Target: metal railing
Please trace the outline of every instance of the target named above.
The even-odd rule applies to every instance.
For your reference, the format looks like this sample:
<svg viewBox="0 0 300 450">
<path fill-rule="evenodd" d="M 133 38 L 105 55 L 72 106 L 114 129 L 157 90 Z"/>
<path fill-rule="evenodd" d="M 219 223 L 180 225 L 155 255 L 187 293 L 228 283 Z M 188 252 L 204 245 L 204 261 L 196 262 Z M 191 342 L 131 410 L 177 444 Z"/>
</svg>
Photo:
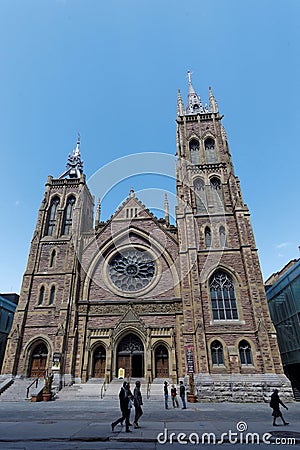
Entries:
<svg viewBox="0 0 300 450">
<path fill-rule="evenodd" d="M 100 398 L 103 399 L 106 391 L 107 385 L 107 383 L 105 379 L 101 387 L 100 394 Z"/>
<path fill-rule="evenodd" d="M 46 376 L 44 369 L 43 371 L 38 372 L 38 375 L 37 376 L 27 388 L 26 393 L 26 398 L 29 398 L 29 391 L 31 387 L 35 384 L 36 384 L 35 387 L 36 389 L 38 386 L 38 382 L 41 377 L 40 375 L 43 374 L 42 377 Z"/>
<path fill-rule="evenodd" d="M 150 397 L 151 387 L 151 382 L 150 379 L 147 383 L 147 399 L 151 398 Z"/>
</svg>

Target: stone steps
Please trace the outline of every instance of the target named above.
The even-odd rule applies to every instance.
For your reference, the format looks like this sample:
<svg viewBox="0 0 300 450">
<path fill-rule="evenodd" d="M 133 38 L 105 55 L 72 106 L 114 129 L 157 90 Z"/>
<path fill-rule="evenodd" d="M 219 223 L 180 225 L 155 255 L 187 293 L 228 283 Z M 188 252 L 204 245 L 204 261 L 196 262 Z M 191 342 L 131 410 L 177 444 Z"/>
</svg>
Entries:
<svg viewBox="0 0 300 450">
<path fill-rule="evenodd" d="M 103 379 L 92 379 L 85 383 L 74 384 L 71 386 L 67 386 L 57 393 L 55 398 L 58 400 L 72 401 L 73 400 L 92 400 L 99 401 L 101 398 L 101 392 L 102 390 L 102 395 L 107 401 L 108 399 L 115 400 L 118 396 L 124 381 L 123 379 L 114 379 L 103 388 Z M 157 400 L 162 401 L 163 397 L 163 383 L 166 379 L 155 379 L 150 387 L 150 396 L 151 400 Z M 147 384 L 145 379 L 139 378 L 141 385 L 142 398 L 147 399 Z M 131 379 L 130 382 L 132 393 L 137 379 Z M 172 380 L 166 380 L 172 385 Z"/>
<path fill-rule="evenodd" d="M 34 381 L 34 379 L 26 378 L 15 378 L 13 384 L 0 395 L 0 402 L 13 402 L 29 400 L 30 398 L 30 392 L 29 393 L 29 399 L 26 398 L 27 390 L 28 386 Z M 44 382 L 43 378 L 39 379 L 39 384 Z M 35 388 L 35 383 L 30 390 L 34 390 Z"/>
</svg>

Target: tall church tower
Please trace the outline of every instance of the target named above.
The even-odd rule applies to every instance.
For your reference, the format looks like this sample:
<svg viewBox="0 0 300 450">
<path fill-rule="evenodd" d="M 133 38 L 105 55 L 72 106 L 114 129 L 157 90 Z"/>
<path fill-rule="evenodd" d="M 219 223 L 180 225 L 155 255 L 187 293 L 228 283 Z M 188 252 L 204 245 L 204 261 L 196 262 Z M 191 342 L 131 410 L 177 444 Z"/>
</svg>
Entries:
<svg viewBox="0 0 300 450">
<path fill-rule="evenodd" d="M 36 377 L 42 375 L 51 368 L 61 373 L 68 373 L 73 362 L 69 355 L 73 354 L 76 346 L 76 301 L 80 284 L 78 265 L 78 254 L 81 250 L 81 239 L 82 233 L 91 229 L 93 225 L 93 199 L 86 185 L 80 153 L 80 139 L 78 138 L 76 147 L 69 156 L 66 170 L 57 180 L 49 176 L 46 185 L 45 194 L 38 215 L 36 227 L 31 244 L 27 267 L 23 279 L 19 303 L 7 347 L 4 373 L 15 374 L 19 373 L 29 377 Z"/>
<path fill-rule="evenodd" d="M 201 397 L 230 399 L 241 394 L 231 389 L 232 383 L 248 384 L 247 394 L 250 401 L 266 395 L 263 387 L 278 381 L 285 382 L 275 331 L 270 319 L 258 257 L 251 225 L 249 211 L 243 200 L 239 180 L 235 175 L 225 130 L 222 124 L 217 101 L 209 87 L 209 106 L 203 105 L 193 86 L 190 72 L 188 72 L 188 100 L 185 108 L 179 90 L 177 109 L 177 189 L 178 205 L 176 214 L 178 231 L 183 310 L 182 345 L 185 349 L 185 357 L 192 362 L 192 371 Z"/>
</svg>

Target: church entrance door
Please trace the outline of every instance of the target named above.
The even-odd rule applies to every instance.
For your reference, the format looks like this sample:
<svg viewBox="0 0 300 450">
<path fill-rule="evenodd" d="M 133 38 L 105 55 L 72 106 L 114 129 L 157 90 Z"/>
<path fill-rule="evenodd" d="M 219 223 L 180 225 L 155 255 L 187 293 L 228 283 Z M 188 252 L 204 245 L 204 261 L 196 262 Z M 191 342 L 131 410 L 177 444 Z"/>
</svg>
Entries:
<svg viewBox="0 0 300 450">
<path fill-rule="evenodd" d="M 169 359 L 168 352 L 167 348 L 163 345 L 160 345 L 156 348 L 155 353 L 155 377 L 162 378 L 169 378 Z"/>
<path fill-rule="evenodd" d="M 33 350 L 31 358 L 29 373 L 29 377 L 32 378 L 42 377 L 45 376 L 46 372 L 46 367 L 48 352 L 46 345 L 42 343 L 39 343 Z"/>
<path fill-rule="evenodd" d="M 105 377 L 106 359 L 106 352 L 105 348 L 101 345 L 95 349 L 95 350 L 93 354 L 93 362 L 92 377 L 97 378 L 103 378 Z"/>
<path fill-rule="evenodd" d="M 128 378 L 132 377 L 137 378 L 144 376 L 144 347 L 142 342 L 139 337 L 132 333 L 130 333 L 122 339 L 118 345 L 117 350 L 117 376 L 118 374 L 118 370 L 121 368 L 125 369 L 125 377 Z"/>
</svg>

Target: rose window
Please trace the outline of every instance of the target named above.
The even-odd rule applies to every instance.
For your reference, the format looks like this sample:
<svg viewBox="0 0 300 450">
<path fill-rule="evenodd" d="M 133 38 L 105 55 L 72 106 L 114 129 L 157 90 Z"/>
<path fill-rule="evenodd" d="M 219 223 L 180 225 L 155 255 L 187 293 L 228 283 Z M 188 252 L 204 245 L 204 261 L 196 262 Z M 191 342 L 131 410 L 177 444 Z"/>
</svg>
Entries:
<svg viewBox="0 0 300 450">
<path fill-rule="evenodd" d="M 140 290 L 148 286 L 155 274 L 155 263 L 147 252 L 136 249 L 131 249 L 123 251 L 114 256 L 112 260 L 110 261 L 108 270 L 110 278 L 113 284 L 119 289 L 126 292 L 131 292 Z"/>
</svg>

